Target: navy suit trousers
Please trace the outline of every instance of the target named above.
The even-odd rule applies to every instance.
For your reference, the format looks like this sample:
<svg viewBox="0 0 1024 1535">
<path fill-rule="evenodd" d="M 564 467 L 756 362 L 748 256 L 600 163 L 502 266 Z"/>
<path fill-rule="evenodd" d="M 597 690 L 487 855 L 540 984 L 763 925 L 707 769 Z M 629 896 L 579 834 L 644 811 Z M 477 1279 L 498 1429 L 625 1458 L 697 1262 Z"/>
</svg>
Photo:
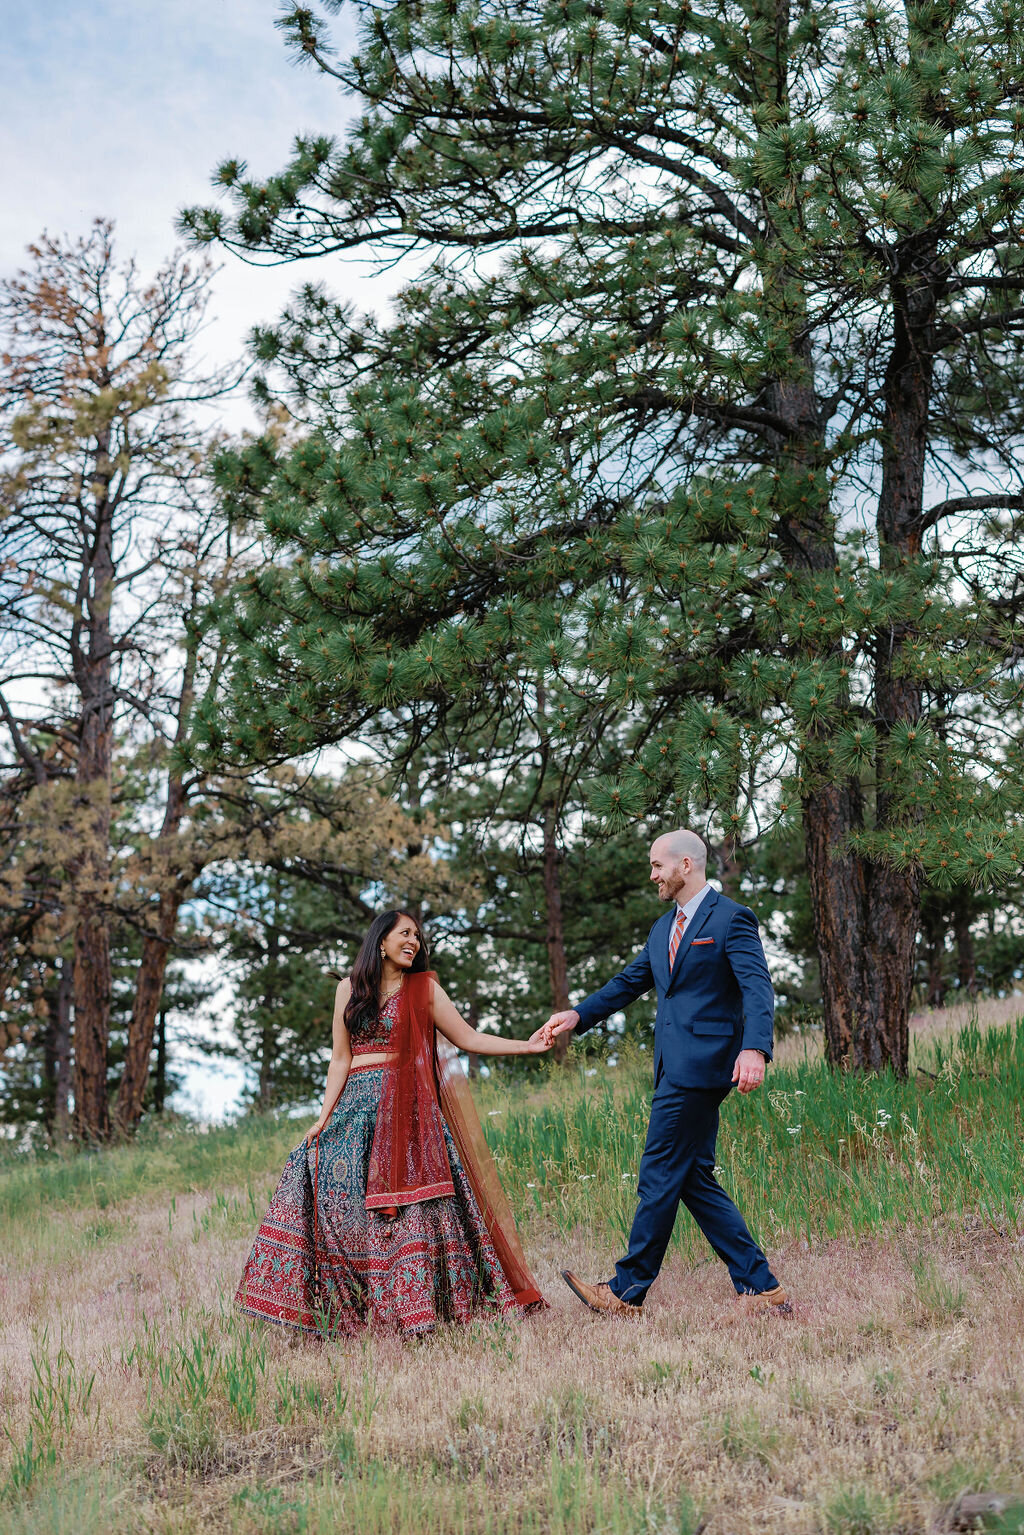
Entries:
<svg viewBox="0 0 1024 1535">
<path fill-rule="evenodd" d="M 657 1276 L 670 1240 L 680 1201 L 688 1209 L 716 1254 L 726 1263 L 737 1293 L 757 1293 L 775 1288 L 777 1282 L 760 1247 L 756 1244 L 735 1204 L 716 1181 L 714 1170 L 720 1105 L 729 1088 L 697 1089 L 675 1087 L 661 1070 L 655 1091 L 639 1176 L 639 1203 L 631 1230 L 627 1256 L 618 1263 L 610 1289 L 624 1301 L 639 1306 Z"/>
</svg>

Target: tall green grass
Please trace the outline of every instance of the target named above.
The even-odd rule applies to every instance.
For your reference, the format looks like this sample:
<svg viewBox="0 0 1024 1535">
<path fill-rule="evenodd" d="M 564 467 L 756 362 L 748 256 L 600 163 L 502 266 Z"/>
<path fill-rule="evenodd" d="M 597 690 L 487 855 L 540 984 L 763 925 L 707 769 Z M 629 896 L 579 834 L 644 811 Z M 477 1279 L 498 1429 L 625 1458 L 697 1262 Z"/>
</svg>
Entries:
<svg viewBox="0 0 1024 1535">
<path fill-rule="evenodd" d="M 744 1098 L 732 1093 L 723 1106 L 719 1145 L 720 1175 L 768 1242 L 801 1235 L 817 1240 L 974 1215 L 1000 1229 L 1019 1226 L 1024 1200 L 1020 1150 L 1024 1125 L 1024 1029 L 1024 1021 L 982 1032 L 973 1025 L 919 1053 L 919 1069 L 906 1081 L 887 1075 L 867 1078 L 833 1074 L 817 1060 L 771 1070 L 765 1088 Z M 567 1233 L 579 1224 L 601 1226 L 621 1237 L 628 1228 L 650 1103 L 650 1059 L 639 1053 L 617 1065 L 552 1071 L 545 1085 L 508 1075 L 491 1079 L 481 1090 L 482 1119 L 519 1221 L 541 1218 Z M 205 1133 L 185 1128 L 146 1131 L 129 1145 L 65 1155 L 0 1154 L 0 1203 L 9 1222 L 36 1225 L 40 1209 L 95 1212 L 87 1231 L 69 1228 L 68 1239 L 98 1241 L 118 1233 L 117 1205 L 165 1195 L 174 1224 L 177 1196 L 190 1191 L 212 1193 L 219 1203 L 191 1221 L 196 1238 L 215 1223 L 236 1232 L 255 1225 L 286 1157 L 303 1133 L 304 1122 L 277 1116 L 254 1116 Z M 675 1241 L 684 1248 L 700 1240 L 689 1222 L 680 1222 Z M 239 1188 L 246 1193 L 228 1198 L 224 1191 Z"/>
<path fill-rule="evenodd" d="M 513 1502 L 495 1498 L 495 1489 L 482 1477 L 456 1482 L 447 1474 L 411 1471 L 376 1459 L 324 1469 L 317 1478 L 298 1483 L 255 1476 L 218 1507 L 215 1521 L 206 1511 L 169 1510 L 158 1525 L 145 1483 L 117 1485 L 106 1472 L 81 1470 L 71 1476 L 54 1473 L 34 1487 L 32 1497 L 0 1514 L 5 1535 L 111 1535 L 152 1535 L 156 1529 L 181 1533 L 211 1528 L 234 1535 L 338 1535 L 338 1531 L 359 1531 L 359 1535 L 595 1535 L 693 1535 L 700 1522 L 694 1505 L 685 1493 L 671 1501 L 632 1490 L 616 1475 L 599 1476 L 591 1464 L 553 1454 L 549 1468 Z"/>
<path fill-rule="evenodd" d="M 975 1215 L 999 1228 L 1017 1227 L 1024 1211 L 1021 1149 L 1024 1117 L 1024 1022 L 982 1033 L 970 1025 L 951 1040 L 927 1046 L 911 1079 L 833 1074 L 817 1060 L 770 1070 L 766 1088 L 742 1098 L 733 1092 L 723 1106 L 719 1145 L 720 1177 L 769 1240 L 805 1235 L 816 1240 Z M 577 1073 L 573 1082 L 534 1107 L 489 1087 L 485 1094 L 484 1122 L 514 1208 L 521 1213 L 548 1216 L 566 1233 L 578 1224 L 602 1224 L 624 1233 L 635 1206 L 635 1182 L 650 1105 L 649 1064 L 634 1060 L 619 1069 Z M 690 1222 L 679 1222 L 675 1240 L 684 1247 L 701 1240 Z"/>
<path fill-rule="evenodd" d="M 41 1200 L 50 1208 L 104 1210 L 132 1199 L 165 1194 L 169 1197 L 192 1191 L 212 1191 L 249 1185 L 262 1191 L 267 1178 L 283 1161 L 309 1125 L 284 1116 L 264 1115 L 247 1117 L 231 1125 L 203 1130 L 182 1123 L 144 1128 L 130 1144 L 78 1151 L 21 1153 L 6 1146 L 0 1152 L 0 1206 L 8 1217 L 37 1219 Z"/>
</svg>

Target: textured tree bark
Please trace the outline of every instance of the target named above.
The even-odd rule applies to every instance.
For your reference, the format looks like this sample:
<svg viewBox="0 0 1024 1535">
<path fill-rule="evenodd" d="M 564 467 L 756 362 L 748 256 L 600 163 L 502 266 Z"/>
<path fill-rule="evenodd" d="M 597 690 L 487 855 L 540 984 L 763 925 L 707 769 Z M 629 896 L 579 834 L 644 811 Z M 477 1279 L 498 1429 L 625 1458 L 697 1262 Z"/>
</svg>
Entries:
<svg viewBox="0 0 1024 1535">
<path fill-rule="evenodd" d="M 882 447 L 882 478 L 876 517 L 882 573 L 897 573 L 919 557 L 933 367 L 935 292 L 926 252 L 915 259 L 906 279 L 895 282 L 893 307 L 894 337 L 885 380 L 885 428 Z M 906 1075 L 909 1051 L 908 1021 L 913 982 L 913 957 L 921 903 L 921 874 L 876 864 L 872 869 L 877 945 L 884 963 L 885 1064 Z M 897 726 L 915 727 L 922 718 L 922 696 L 919 683 L 902 668 L 903 653 L 917 635 L 913 619 L 892 622 L 876 637 L 875 708 L 880 725 L 876 785 L 877 824 L 897 827 L 901 817 L 897 794 L 889 775 L 885 753 L 889 733 Z"/>
<path fill-rule="evenodd" d="M 739 901 L 742 876 L 742 868 L 738 855 L 736 838 L 727 835 L 720 843 L 711 846 L 710 850 L 716 862 L 716 873 L 724 894 L 732 900 Z"/>
<path fill-rule="evenodd" d="M 112 475 L 108 442 L 101 436 L 95 466 L 92 558 L 81 579 L 82 611 L 76 621 L 72 648 L 82 709 L 75 780 L 81 791 L 76 805 L 83 822 L 77 852 L 70 863 L 76 915 L 73 956 L 73 981 L 75 1018 L 74 1123 L 76 1135 L 93 1140 L 107 1139 L 110 1130 L 107 1067 L 111 990 L 110 921 L 108 912 L 113 714 L 111 608 L 114 586 L 112 515 L 109 492 Z"/>
<path fill-rule="evenodd" d="M 158 1017 L 156 1040 L 157 1046 L 157 1055 L 154 1079 L 154 1093 L 153 1102 L 155 1115 L 162 1115 L 165 1109 L 166 1101 L 167 1071 L 167 1014 L 165 1009 L 161 1008 Z"/>
<path fill-rule="evenodd" d="M 865 861 L 850 847 L 851 837 L 865 826 L 865 800 L 859 783 L 854 777 L 832 782 L 811 761 L 801 799 L 805 855 L 820 972 L 827 1062 L 838 1069 L 875 1070 L 889 1064 L 906 1071 L 906 1007 L 901 1031 L 897 1004 L 895 1025 L 891 1010 L 901 991 L 900 966 L 906 971 L 905 984 L 908 998 L 916 926 L 911 927 L 909 948 L 905 943 L 905 924 L 886 909 L 893 903 L 883 871 Z M 823 575 L 835 569 L 837 555 L 829 506 L 822 500 L 816 505 L 810 488 L 802 512 L 780 522 L 780 548 L 794 573 Z M 773 411 L 792 424 L 793 441 L 785 447 L 790 469 L 811 472 L 814 462 L 813 444 L 818 435 L 816 399 L 809 387 L 775 384 L 769 394 Z M 808 731 L 809 759 L 828 745 L 824 732 Z M 896 941 L 887 923 L 897 919 Z"/>
<path fill-rule="evenodd" d="M 557 814 L 555 805 L 548 805 L 545 816 L 544 833 L 543 883 L 546 915 L 546 938 L 552 1011 L 566 1011 L 570 1006 L 568 986 L 560 876 L 560 855 L 557 843 Z M 552 1052 L 558 1064 L 564 1064 L 568 1056 L 569 1034 L 556 1036 Z"/>
<path fill-rule="evenodd" d="M 803 801 L 805 845 L 821 977 L 827 1062 L 836 1068 L 870 1072 L 890 1068 L 902 1076 L 907 1072 L 909 1046 L 908 1022 L 919 905 L 914 881 L 859 856 L 846 846 L 849 834 L 861 825 L 853 803 L 857 797 L 848 786 L 826 786 Z"/>
<path fill-rule="evenodd" d="M 153 932 L 146 935 L 137 976 L 122 1079 L 119 1088 L 116 1110 L 117 1127 L 122 1134 L 135 1130 L 142 1116 L 157 1018 L 160 1008 L 165 973 L 185 888 L 189 882 L 183 871 L 174 869 L 173 846 L 180 833 L 186 809 L 186 794 L 182 777 L 172 770 L 167 777 L 164 817 L 154 848 L 164 886 L 159 896 Z M 193 637 L 187 646 L 177 707 L 175 747 L 182 745 L 194 696 L 196 645 Z"/>
<path fill-rule="evenodd" d="M 109 1136 L 110 1122 L 107 1089 L 107 1055 L 109 1031 L 111 961 L 108 924 L 103 913 L 90 909 L 79 919 L 75 934 L 74 961 L 75 1017 L 74 1123 L 76 1135 L 86 1139 L 101 1140 Z"/>
<path fill-rule="evenodd" d="M 866 801 L 856 780 L 821 784 L 812 774 L 802 800 L 806 855 L 822 984 L 827 1059 L 832 1067 L 862 1071 L 889 1068 L 905 1076 L 909 1052 L 908 1022 L 920 904 L 920 876 L 863 857 L 851 847 L 851 838 L 866 827 Z M 882 447 L 882 474 L 876 518 L 882 573 L 898 570 L 919 553 L 932 363 L 931 334 L 935 300 L 929 274 L 920 280 L 914 271 L 906 282 L 894 278 L 893 339 L 885 380 L 885 428 Z M 890 733 L 897 725 L 913 725 L 921 715 L 921 691 L 901 667 L 902 652 L 912 635 L 912 622 L 892 622 L 876 634 L 873 702 L 879 740 L 875 779 L 874 826 L 896 825 L 900 813 L 885 754 Z M 804 518 L 780 529 L 790 563 L 796 568 L 824 571 L 835 565 L 835 547 L 823 517 L 817 527 L 812 506 Z M 813 416 L 810 399 L 798 389 L 777 387 L 775 404 L 805 443 Z"/>
<path fill-rule="evenodd" d="M 46 1115 L 46 1125 L 51 1134 L 58 1139 L 65 1138 L 70 1128 L 71 1056 L 71 1019 L 73 996 L 72 967 L 69 959 L 61 958 L 56 966 L 56 984 L 47 991 L 48 1026 L 44 1052 L 44 1068 L 50 1099 Z"/>
<path fill-rule="evenodd" d="M 136 1128 L 142 1116 L 154 1040 L 156 1022 L 160 1007 L 165 974 L 181 901 L 176 894 L 164 893 L 159 901 L 156 933 L 145 936 L 136 982 L 123 1071 L 116 1102 L 116 1124 L 120 1133 L 128 1133 Z"/>
</svg>

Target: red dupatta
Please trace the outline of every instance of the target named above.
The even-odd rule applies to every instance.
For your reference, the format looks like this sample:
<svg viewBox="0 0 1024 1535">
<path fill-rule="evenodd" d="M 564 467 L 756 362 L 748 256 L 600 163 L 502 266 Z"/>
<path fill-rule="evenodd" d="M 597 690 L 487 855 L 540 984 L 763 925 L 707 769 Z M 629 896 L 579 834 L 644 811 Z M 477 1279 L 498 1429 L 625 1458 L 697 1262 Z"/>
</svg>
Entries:
<svg viewBox="0 0 1024 1535">
<path fill-rule="evenodd" d="M 433 1198 L 455 1195 L 444 1139 L 443 1122 L 448 1124 L 502 1268 L 518 1304 L 526 1307 L 546 1304 L 526 1262 L 509 1205 L 455 1050 L 447 1046 L 439 1060 L 433 1017 L 434 972 L 419 972 L 404 976 L 398 1016 L 388 1046 L 395 1059 L 386 1066 L 368 1173 L 366 1208 L 383 1211 Z"/>
<path fill-rule="evenodd" d="M 404 976 L 397 1017 L 387 1048 L 393 1058 L 384 1068 L 382 1090 L 368 1172 L 366 1206 L 370 1210 L 388 1210 L 434 1198 L 454 1196 L 454 1186 L 444 1140 L 440 1108 L 432 1010 L 433 972 L 419 972 Z"/>
<path fill-rule="evenodd" d="M 524 1307 L 543 1307 L 547 1305 L 528 1266 L 495 1162 L 487 1144 L 467 1080 L 454 1048 L 444 1040 L 440 1055 L 440 1088 L 443 1113 L 455 1142 L 500 1263 L 517 1303 Z"/>
</svg>

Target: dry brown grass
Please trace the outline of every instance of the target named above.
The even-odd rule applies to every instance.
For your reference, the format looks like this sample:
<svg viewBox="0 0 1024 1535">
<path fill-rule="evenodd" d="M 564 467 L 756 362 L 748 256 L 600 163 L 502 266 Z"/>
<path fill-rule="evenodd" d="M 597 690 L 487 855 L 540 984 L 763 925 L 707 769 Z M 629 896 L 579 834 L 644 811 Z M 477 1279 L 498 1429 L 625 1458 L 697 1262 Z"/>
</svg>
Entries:
<svg viewBox="0 0 1024 1535">
<path fill-rule="evenodd" d="M 653 1528 L 684 1490 L 715 1531 L 850 1531 L 860 1528 L 924 1530 L 951 1495 L 969 1486 L 1012 1485 L 1020 1475 L 1024 1442 L 1024 1250 L 982 1227 L 905 1244 L 839 1243 L 817 1252 L 798 1244 L 771 1256 L 797 1300 L 794 1320 L 715 1327 L 729 1307 L 728 1279 L 714 1260 L 692 1271 L 670 1263 L 640 1325 L 603 1322 L 582 1310 L 557 1277 L 566 1261 L 595 1276 L 608 1270 L 614 1252 L 603 1236 L 579 1232 L 570 1249 L 536 1229 L 529 1244 L 552 1310 L 517 1329 L 485 1324 L 414 1347 L 385 1338 L 341 1346 L 295 1345 L 287 1334 L 269 1331 L 258 1419 L 243 1433 L 219 1402 L 204 1464 L 176 1468 L 150 1444 L 145 1422 L 159 1384 L 146 1364 L 124 1364 L 126 1346 L 154 1325 L 166 1343 L 204 1326 L 224 1341 L 238 1325 L 222 1321 L 249 1237 L 211 1229 L 192 1241 L 193 1220 L 211 1201 L 179 1199 L 172 1231 L 165 1206 L 122 1212 L 123 1234 L 93 1239 L 83 1225 L 42 1244 L 47 1257 L 7 1273 L 0 1312 L 2 1406 L 10 1424 L 26 1424 L 36 1359 L 62 1341 L 81 1375 L 96 1374 L 89 1410 L 75 1417 L 61 1450 L 61 1467 L 104 1465 L 110 1485 L 120 1489 L 120 1527 L 158 1531 L 306 1529 L 292 1506 L 302 1490 L 326 1510 L 338 1488 L 337 1427 L 349 1425 L 349 1456 L 430 1488 L 438 1514 L 460 1483 L 473 1521 L 429 1528 L 485 1528 L 485 1510 L 531 1503 L 558 1458 L 592 1479 L 612 1478 L 654 1522 L 609 1524 L 607 1528 Z M 296 1383 L 317 1383 L 332 1400 L 337 1381 L 349 1396 L 345 1412 L 278 1423 L 272 1409 L 275 1385 L 286 1370 Z"/>
<path fill-rule="evenodd" d="M 788 1242 L 769 1257 L 796 1300 L 793 1320 L 729 1325 L 731 1289 L 721 1264 L 672 1256 L 639 1323 L 603 1322 L 582 1309 L 558 1278 L 564 1265 L 596 1278 L 609 1273 L 618 1244 L 610 1229 L 579 1224 L 566 1239 L 543 1213 L 525 1228 L 526 1244 L 552 1309 L 516 1327 L 487 1321 L 415 1346 L 384 1337 L 322 1346 L 273 1328 L 253 1332 L 232 1312 L 231 1296 L 252 1235 L 254 1207 L 277 1178 L 281 1136 L 275 1131 L 234 1164 L 251 1170 L 253 1190 L 138 1195 L 84 1206 L 81 1187 L 64 1207 L 18 1208 L 5 1239 L 0 1314 L 0 1527 L 11 1535 L 109 1535 L 110 1530 L 182 1535 L 195 1530 L 280 1535 L 359 1529 L 361 1535 L 543 1535 L 691 1535 L 701 1521 L 708 1535 L 785 1531 L 798 1535 L 868 1535 L 929 1530 L 958 1492 L 1020 1486 L 1024 1469 L 1024 1241 L 1019 1220 L 992 1227 L 973 1214 L 883 1238 Z M 970 1010 L 952 1009 L 916 1021 L 921 1045 L 970 1021 Z M 211 1381 L 187 1391 L 173 1361 L 194 1346 Z M 1017 1016 L 1021 999 L 979 1007 L 979 1023 L 995 1028 Z M 798 1060 L 802 1042 L 786 1041 L 782 1054 Z M 107 1190 L 126 1187 L 110 1163 Z M 897 1158 L 885 1140 L 877 1156 Z"/>
<path fill-rule="evenodd" d="M 954 1035 L 974 1021 L 980 1029 L 1008 1026 L 1018 1020 L 1024 1011 L 1024 994 L 1016 992 L 1005 998 L 984 998 L 959 1002 L 943 1008 L 918 1010 L 910 1017 L 911 1065 L 913 1069 L 919 1048 L 939 1037 Z M 805 1059 L 818 1060 L 823 1055 L 823 1037 L 819 1029 L 811 1032 L 789 1034 L 778 1042 L 775 1057 L 777 1065 L 792 1065 Z"/>
</svg>

